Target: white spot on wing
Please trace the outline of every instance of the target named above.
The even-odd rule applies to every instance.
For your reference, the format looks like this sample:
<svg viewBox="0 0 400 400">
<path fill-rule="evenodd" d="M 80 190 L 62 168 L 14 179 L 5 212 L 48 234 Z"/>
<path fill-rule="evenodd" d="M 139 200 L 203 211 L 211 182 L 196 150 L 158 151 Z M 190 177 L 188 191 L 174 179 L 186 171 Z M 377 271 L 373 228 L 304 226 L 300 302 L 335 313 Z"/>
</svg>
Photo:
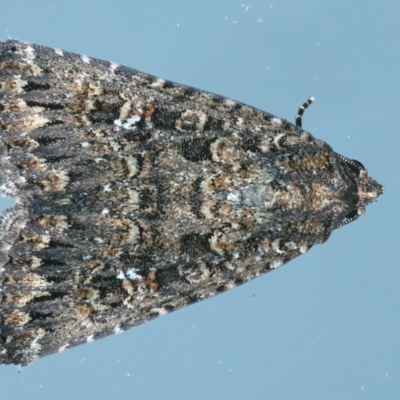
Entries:
<svg viewBox="0 0 400 400">
<path fill-rule="evenodd" d="M 136 269 L 131 268 L 126 271 L 126 272 L 129 278 L 133 280 L 136 279 L 141 279 L 141 275 L 137 274 L 135 270 Z"/>
<path fill-rule="evenodd" d="M 140 116 L 136 115 L 135 115 L 131 117 L 123 124 L 122 125 L 123 128 L 128 129 L 135 124 L 141 120 Z M 115 121 L 114 122 L 115 124 Z"/>
<path fill-rule="evenodd" d="M 306 253 L 309 249 L 308 245 L 306 244 L 302 244 L 304 245 L 300 246 L 300 249 L 299 249 L 301 253 Z"/>
<path fill-rule="evenodd" d="M 89 57 L 85 55 L 82 55 L 81 58 L 84 63 L 89 64 L 90 64 L 91 61 Z"/>
<path fill-rule="evenodd" d="M 111 62 L 110 65 L 110 69 L 112 73 L 114 73 L 116 69 L 120 68 L 119 67 L 119 64 L 115 63 L 116 62 Z"/>
<path fill-rule="evenodd" d="M 224 104 L 229 107 L 234 107 L 236 104 L 236 102 L 230 99 L 224 99 Z"/>
<path fill-rule="evenodd" d="M 93 334 L 89 336 L 88 336 L 86 340 L 87 343 L 90 343 L 94 341 Z"/>
<path fill-rule="evenodd" d="M 35 51 L 33 47 L 29 45 L 28 45 L 25 50 L 26 52 L 26 57 L 31 60 L 35 58 Z"/>
<path fill-rule="evenodd" d="M 282 120 L 279 118 L 275 117 L 271 119 L 271 125 L 278 127 L 281 125 L 282 125 Z"/>
<path fill-rule="evenodd" d="M 271 269 L 275 269 L 281 267 L 283 264 L 283 260 L 279 259 L 278 259 L 271 262 L 270 267 Z"/>
<path fill-rule="evenodd" d="M 236 193 L 229 193 L 227 196 L 227 200 L 233 202 L 239 202 L 240 200 L 240 193 L 234 192 Z"/>
<path fill-rule="evenodd" d="M 155 308 L 151 309 L 152 312 L 156 312 L 161 316 L 168 314 L 168 311 L 164 308 Z"/>
<path fill-rule="evenodd" d="M 165 80 L 160 78 L 159 78 L 155 80 L 152 84 L 153 87 L 158 88 L 162 88 L 165 83 Z"/>
<path fill-rule="evenodd" d="M 66 349 L 69 345 L 69 343 L 68 343 L 64 345 L 59 348 L 58 351 L 60 353 L 64 351 L 65 349 L 66 351 Z"/>
<path fill-rule="evenodd" d="M 123 272 L 121 270 L 117 276 L 117 279 L 124 280 L 126 278 Z"/>
</svg>

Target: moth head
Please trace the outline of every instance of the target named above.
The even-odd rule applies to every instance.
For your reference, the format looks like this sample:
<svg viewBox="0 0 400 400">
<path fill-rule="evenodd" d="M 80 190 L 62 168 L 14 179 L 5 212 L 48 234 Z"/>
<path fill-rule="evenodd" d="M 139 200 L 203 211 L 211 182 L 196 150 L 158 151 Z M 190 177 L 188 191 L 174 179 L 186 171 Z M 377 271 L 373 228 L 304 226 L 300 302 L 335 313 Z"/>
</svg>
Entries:
<svg viewBox="0 0 400 400">
<path fill-rule="evenodd" d="M 353 159 L 349 159 L 341 155 L 336 154 L 342 178 L 348 185 L 349 190 L 345 192 L 343 201 L 344 199 L 349 207 L 338 222 L 335 228 L 341 227 L 357 219 L 361 215 L 365 213 L 365 207 L 372 202 L 375 201 L 378 196 L 384 193 L 384 187 L 375 180 L 368 176 L 368 172 L 361 162 Z"/>
</svg>

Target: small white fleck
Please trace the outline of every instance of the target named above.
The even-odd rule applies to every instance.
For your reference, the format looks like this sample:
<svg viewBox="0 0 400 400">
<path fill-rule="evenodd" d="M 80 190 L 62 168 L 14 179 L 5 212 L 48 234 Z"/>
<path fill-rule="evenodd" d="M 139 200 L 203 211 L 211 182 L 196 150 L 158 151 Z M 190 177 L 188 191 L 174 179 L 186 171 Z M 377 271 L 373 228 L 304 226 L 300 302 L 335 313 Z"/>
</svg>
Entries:
<svg viewBox="0 0 400 400">
<path fill-rule="evenodd" d="M 85 55 L 82 55 L 81 58 L 84 63 L 89 64 L 90 64 L 90 60 L 91 61 L 89 57 Z"/>
<path fill-rule="evenodd" d="M 282 124 L 282 120 L 279 118 L 275 117 L 271 119 L 271 125 L 278 126 L 280 126 Z"/>
<path fill-rule="evenodd" d="M 86 340 L 87 343 L 90 343 L 94 341 L 93 334 L 89 336 L 88 336 Z"/>
<path fill-rule="evenodd" d="M 271 269 L 275 269 L 281 267 L 283 264 L 283 260 L 279 259 L 276 260 L 272 262 L 271 261 L 270 267 Z"/>
<path fill-rule="evenodd" d="M 122 125 L 123 128 L 128 129 L 133 125 L 140 121 L 141 120 L 140 116 L 136 115 L 135 115 L 131 117 L 123 124 Z M 114 122 L 115 124 L 115 121 Z"/>
<path fill-rule="evenodd" d="M 59 348 L 58 351 L 59 353 L 65 351 L 63 350 L 67 350 L 66 349 L 69 345 L 69 343 L 68 343 L 64 345 Z"/>
<path fill-rule="evenodd" d="M 117 276 L 117 280 L 118 279 L 124 280 L 126 278 L 123 272 L 121 270 Z"/>
<path fill-rule="evenodd" d="M 304 245 L 301 245 L 299 249 L 302 254 L 306 253 L 309 249 L 307 244 L 302 244 Z"/>
<path fill-rule="evenodd" d="M 227 199 L 228 201 L 237 202 L 240 200 L 240 194 L 236 193 L 230 193 L 227 195 Z"/>
<path fill-rule="evenodd" d="M 34 59 L 35 57 L 35 51 L 33 47 L 29 45 L 26 48 L 27 57 L 30 59 Z"/>
<path fill-rule="evenodd" d="M 111 62 L 110 65 L 110 69 L 112 73 L 114 73 L 116 69 L 120 68 L 119 67 L 119 64 L 115 63 L 116 62 Z"/>
<path fill-rule="evenodd" d="M 90 147 L 90 143 L 88 142 L 82 142 L 81 145 L 83 147 Z"/>
<path fill-rule="evenodd" d="M 94 240 L 95 241 L 98 243 L 103 243 L 103 239 L 99 237 L 95 237 Z"/>
<path fill-rule="evenodd" d="M 131 268 L 126 271 L 126 272 L 129 278 L 133 280 L 136 279 L 141 279 L 141 275 L 137 274 L 133 268 Z"/>
<path fill-rule="evenodd" d="M 229 99 L 224 99 L 224 101 L 225 105 L 229 107 L 233 107 L 236 106 L 237 103 L 233 100 Z"/>
<path fill-rule="evenodd" d="M 238 285 L 233 282 L 230 282 L 230 283 L 226 285 L 226 289 L 229 290 L 234 288 Z"/>
<path fill-rule="evenodd" d="M 154 308 L 150 310 L 153 312 L 159 312 L 157 313 L 161 316 L 168 314 L 168 311 L 164 308 Z"/>
<path fill-rule="evenodd" d="M 160 78 L 157 78 L 152 84 L 153 87 L 163 87 L 164 83 L 165 85 L 165 80 Z"/>
<path fill-rule="evenodd" d="M 118 334 L 124 332 L 120 327 L 120 326 L 118 323 L 114 328 L 114 330 L 113 330 L 115 334 Z"/>
<path fill-rule="evenodd" d="M 64 54 L 62 50 L 57 48 L 54 49 L 54 50 L 57 55 L 64 56 Z"/>
<path fill-rule="evenodd" d="M 110 211 L 106 208 L 104 208 L 101 213 L 104 215 L 108 214 L 109 212 Z"/>
<path fill-rule="evenodd" d="M 110 192 L 112 191 L 111 186 L 111 184 L 106 184 L 103 189 L 104 192 Z"/>
<path fill-rule="evenodd" d="M 93 257 L 89 255 L 85 256 L 83 256 L 82 259 L 85 260 L 89 260 Z"/>
</svg>

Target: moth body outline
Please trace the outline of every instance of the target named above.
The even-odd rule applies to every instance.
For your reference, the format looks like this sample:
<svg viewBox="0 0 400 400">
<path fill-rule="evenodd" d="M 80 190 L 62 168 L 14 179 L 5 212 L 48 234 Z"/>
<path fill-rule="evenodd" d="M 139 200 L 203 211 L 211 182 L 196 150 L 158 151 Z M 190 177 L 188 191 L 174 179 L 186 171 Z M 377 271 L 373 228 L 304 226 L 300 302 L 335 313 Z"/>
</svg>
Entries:
<svg viewBox="0 0 400 400">
<path fill-rule="evenodd" d="M 64 51 L 16 41 L 0 42 L 0 183 L 5 193 L 16 199 L 16 205 L 4 213 L 0 225 L 0 363 L 27 364 L 43 356 L 120 332 L 164 314 L 230 289 L 278 267 L 310 249 L 314 244 L 326 241 L 333 230 L 354 220 L 383 192 L 383 187 L 370 177 L 362 164 L 335 153 L 328 144 L 301 129 L 301 118 L 312 97 L 300 107 L 295 125 L 273 115 L 233 100 L 162 79 L 116 64 Z"/>
</svg>

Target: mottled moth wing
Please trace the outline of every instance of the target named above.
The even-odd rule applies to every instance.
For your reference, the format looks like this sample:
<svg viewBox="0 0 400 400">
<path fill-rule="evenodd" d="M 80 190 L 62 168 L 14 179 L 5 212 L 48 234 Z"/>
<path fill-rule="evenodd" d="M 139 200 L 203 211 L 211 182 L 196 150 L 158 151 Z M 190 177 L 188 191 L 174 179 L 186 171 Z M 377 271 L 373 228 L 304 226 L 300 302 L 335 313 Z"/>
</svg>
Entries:
<svg viewBox="0 0 400 400">
<path fill-rule="evenodd" d="M 16 199 L 16 205 L 3 214 L 0 229 L 0 363 L 27 364 L 40 357 L 124 330 L 184 306 L 215 295 L 278 267 L 328 238 L 332 230 L 357 217 L 383 190 L 361 164 L 338 155 L 324 142 L 286 121 L 254 108 L 216 95 L 167 81 L 112 63 L 53 49 L 16 41 L 0 42 L 0 183 L 5 193 Z"/>
</svg>

